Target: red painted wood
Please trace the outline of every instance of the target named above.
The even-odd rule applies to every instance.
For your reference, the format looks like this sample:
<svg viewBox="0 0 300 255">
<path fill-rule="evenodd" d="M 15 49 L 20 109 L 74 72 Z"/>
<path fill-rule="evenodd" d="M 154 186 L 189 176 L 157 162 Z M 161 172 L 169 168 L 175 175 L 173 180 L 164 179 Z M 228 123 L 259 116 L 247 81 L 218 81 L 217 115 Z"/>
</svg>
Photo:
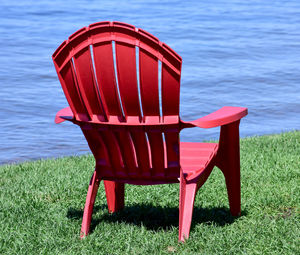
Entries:
<svg viewBox="0 0 300 255">
<path fill-rule="evenodd" d="M 183 171 L 186 175 L 186 177 L 188 180 L 193 178 L 202 173 L 206 168 L 212 159 L 216 156 L 218 149 L 218 144 L 216 143 L 199 143 L 185 142 L 181 142 L 180 145 L 180 164 Z"/>
<path fill-rule="evenodd" d="M 198 190 L 206 181 L 214 167 L 218 165 L 225 177 L 231 215 L 241 215 L 240 195 L 239 122 L 247 113 L 247 109 L 239 107 L 224 107 L 213 113 L 194 121 L 186 122 L 179 119 L 179 101 L 181 66 L 182 60 L 172 49 L 147 32 L 131 25 L 119 22 L 98 22 L 77 31 L 61 44 L 52 56 L 60 81 L 70 107 L 65 108 L 58 112 L 55 118 L 56 124 L 68 120 L 80 126 L 96 161 L 96 167 L 89 186 L 82 224 L 82 237 L 87 235 L 89 231 L 93 208 L 100 180 L 104 182 L 109 212 L 116 212 L 124 207 L 124 184 L 149 185 L 180 182 L 179 225 L 179 241 L 184 241 L 189 235 L 195 197 Z M 180 142 L 179 132 L 184 128 L 197 127 L 207 128 L 221 126 L 221 131 L 219 143 Z M 162 117 L 159 108 L 159 93 L 158 60 L 162 63 L 161 77 Z M 136 47 L 139 47 L 139 63 L 136 63 Z M 116 47 L 114 61 L 112 41 Z M 140 96 L 138 88 L 138 78 L 140 86 Z M 139 71 L 137 76 L 137 66 Z"/>
<path fill-rule="evenodd" d="M 218 160 L 217 164 L 222 171 L 225 177 L 226 184 L 231 214 L 234 216 L 240 216 L 241 212 L 241 203 L 240 180 L 240 159 L 239 136 L 239 120 L 232 123 L 225 125 L 221 127 L 220 142 L 220 149 L 218 155 Z"/>
<path fill-rule="evenodd" d="M 95 129 L 93 129 L 82 127 L 82 131 L 94 156 L 96 160 L 96 166 L 97 166 L 101 167 L 102 171 L 102 175 L 112 176 L 111 167 L 111 158 L 109 154 L 109 152 L 105 143 L 102 137 L 101 136 L 101 132 Z"/>
<path fill-rule="evenodd" d="M 180 75 L 178 75 L 171 70 L 168 66 L 163 63 L 162 66 L 162 110 L 163 116 L 172 115 L 178 116 L 179 114 L 179 103 L 180 81 Z"/>
<path fill-rule="evenodd" d="M 236 121 L 239 120 L 248 114 L 248 112 L 247 108 L 241 107 L 235 107 L 225 106 L 220 109 L 208 115 L 193 121 L 187 122 L 182 121 L 183 125 L 186 127 L 193 127 L 195 126 L 203 128 L 210 128 L 225 125 Z"/>
<path fill-rule="evenodd" d="M 62 109 L 58 112 L 57 113 L 55 117 L 55 123 L 58 124 L 66 120 L 65 118 L 67 118 L 68 120 L 68 118 L 72 120 L 73 118 L 74 120 L 74 116 L 72 111 L 70 107 L 67 107 Z"/>
<path fill-rule="evenodd" d="M 182 172 L 181 171 L 180 180 L 180 186 L 179 207 L 179 240 L 180 242 L 184 242 L 189 236 L 192 217 L 193 212 L 194 202 L 197 190 L 197 183 L 187 183 Z"/>
<path fill-rule="evenodd" d="M 141 98 L 142 102 L 143 112 L 145 116 L 160 116 L 159 105 L 158 80 L 158 59 L 148 53 L 144 50 L 140 50 L 139 55 L 139 66 L 140 78 Z"/>
<path fill-rule="evenodd" d="M 125 192 L 124 187 L 124 183 L 120 183 L 112 181 L 104 181 L 104 183 L 106 195 L 108 207 L 109 212 L 112 213 L 116 212 L 124 208 L 124 194 Z"/>
<path fill-rule="evenodd" d="M 150 178 L 151 176 L 150 168 L 151 164 L 149 152 L 150 152 L 148 144 L 146 137 L 146 135 L 142 128 L 135 128 L 135 129 L 131 131 L 131 135 L 132 139 L 135 149 L 139 172 L 138 176 L 142 179 L 145 178 Z"/>
<path fill-rule="evenodd" d="M 95 170 L 90 181 L 90 182 L 87 195 L 86 200 L 83 217 L 81 230 L 80 237 L 81 239 L 88 235 L 90 227 L 91 220 L 92 218 L 92 214 L 94 206 L 95 200 L 97 193 L 100 181 L 100 180 L 97 175 L 97 171 Z"/>
<path fill-rule="evenodd" d="M 99 132 L 103 140 L 107 150 L 110 158 L 111 170 L 112 170 L 110 174 L 113 176 L 119 177 L 123 177 L 123 178 L 127 177 L 127 173 L 125 172 L 124 163 L 122 155 L 120 146 L 117 139 L 115 132 L 110 130 L 101 130 Z"/>
<path fill-rule="evenodd" d="M 141 116 L 140 108 L 139 103 L 139 99 L 137 85 L 136 64 L 135 47 L 122 43 L 116 42 L 116 57 L 117 67 L 118 81 L 120 93 L 122 100 L 125 117 L 130 116 Z"/>
<path fill-rule="evenodd" d="M 137 164 L 135 153 L 134 145 L 131 138 L 130 133 L 126 130 L 122 130 L 120 131 L 116 131 L 116 136 L 118 140 L 119 146 L 122 156 L 126 173 L 129 178 L 131 177 L 136 178 L 138 177 Z"/>
<path fill-rule="evenodd" d="M 96 44 L 93 47 L 94 58 L 96 74 L 100 93 L 103 100 L 103 103 L 107 116 L 117 116 L 122 120 L 122 113 L 118 96 L 116 81 L 114 71 L 113 53 L 111 41 L 106 43 Z"/>
<path fill-rule="evenodd" d="M 68 101 L 69 103 L 71 101 L 70 106 L 74 114 L 77 119 L 83 121 L 87 121 L 90 119 L 88 113 L 82 100 L 76 84 L 76 80 L 74 76 L 74 73 L 72 69 L 72 65 L 70 61 L 59 73 L 60 80 L 62 80 L 62 86 Z"/>
<path fill-rule="evenodd" d="M 166 156 L 167 160 L 167 166 L 165 175 L 170 177 L 173 178 L 178 178 L 178 174 L 180 166 L 180 160 L 179 158 L 180 154 L 179 137 L 179 133 L 176 129 L 175 131 L 171 130 L 164 133 L 165 135 Z"/>
<path fill-rule="evenodd" d="M 101 122 L 107 118 L 104 112 L 103 112 L 101 99 L 98 90 L 93 70 L 93 66 L 89 47 L 85 47 L 82 51 L 78 52 L 74 57 L 75 69 L 77 77 L 78 83 L 81 93 L 82 98 L 92 120 L 96 120 L 96 122 L 98 118 Z"/>
<path fill-rule="evenodd" d="M 147 133 L 149 141 L 152 163 L 152 176 L 156 178 L 159 177 L 164 177 L 165 175 L 165 170 L 164 172 L 165 167 L 164 165 L 165 161 L 164 148 L 164 143 L 162 137 L 162 133 L 160 132 L 155 131 L 153 132 L 149 131 Z"/>
</svg>

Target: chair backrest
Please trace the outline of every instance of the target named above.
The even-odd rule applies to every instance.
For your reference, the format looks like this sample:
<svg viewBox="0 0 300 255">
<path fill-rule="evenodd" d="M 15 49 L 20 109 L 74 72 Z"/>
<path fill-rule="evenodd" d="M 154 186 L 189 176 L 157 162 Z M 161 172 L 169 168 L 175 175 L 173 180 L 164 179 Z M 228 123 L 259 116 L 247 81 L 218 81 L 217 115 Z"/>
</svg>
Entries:
<svg viewBox="0 0 300 255">
<path fill-rule="evenodd" d="M 67 100 L 78 124 L 80 125 L 98 164 L 102 169 L 101 175 L 106 178 L 118 178 L 162 180 L 173 179 L 179 175 L 179 97 L 180 91 L 181 57 L 154 36 L 143 30 L 127 24 L 118 22 L 99 22 L 83 28 L 76 32 L 60 45 L 53 55 L 53 59 L 57 73 Z"/>
</svg>

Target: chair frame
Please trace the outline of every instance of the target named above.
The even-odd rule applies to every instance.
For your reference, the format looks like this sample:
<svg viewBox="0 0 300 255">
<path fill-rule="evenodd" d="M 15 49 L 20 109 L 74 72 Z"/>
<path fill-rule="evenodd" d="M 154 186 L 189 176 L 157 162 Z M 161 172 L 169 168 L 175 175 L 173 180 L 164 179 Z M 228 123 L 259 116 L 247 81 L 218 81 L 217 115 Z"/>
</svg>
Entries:
<svg viewBox="0 0 300 255">
<path fill-rule="evenodd" d="M 150 185 L 180 182 L 179 215 L 179 241 L 184 242 L 189 236 L 195 197 L 199 188 L 205 183 L 215 165 L 221 169 L 225 177 L 231 215 L 237 216 L 241 214 L 239 129 L 240 119 L 247 115 L 247 108 L 226 106 L 206 116 L 193 121 L 182 121 L 179 116 L 179 100 L 181 67 L 182 59 L 172 49 L 147 32 L 125 23 L 117 22 L 98 22 L 75 32 L 53 53 L 53 60 L 60 81 L 70 107 L 65 108 L 56 113 L 55 122 L 60 123 L 66 120 L 72 122 L 80 127 L 96 160 L 96 166 L 89 184 L 84 211 L 81 230 L 81 238 L 88 236 L 95 201 L 100 181 L 104 182 L 109 213 L 116 212 L 124 208 L 124 194 L 125 184 L 142 185 Z M 181 143 L 179 137 L 181 129 L 194 127 L 209 128 L 221 126 L 219 143 Z M 135 48 L 139 47 L 139 78 L 135 73 L 136 58 Z M 161 79 L 161 91 L 159 91 L 159 79 L 152 79 L 158 75 L 158 61 L 162 62 Z M 199 149 L 206 153 L 201 166 L 196 166 L 199 162 Z M 116 45 L 116 53 L 111 52 L 113 41 Z M 193 154 L 194 161 L 190 161 L 189 153 Z M 104 75 L 98 75 L 100 68 Z M 161 93 L 162 103 L 157 94 Z M 139 105 L 138 100 L 142 100 L 143 104 Z M 113 67 L 113 60 L 118 62 Z M 189 163 L 194 169 L 190 170 Z M 101 62 L 98 55 L 102 56 Z"/>
</svg>

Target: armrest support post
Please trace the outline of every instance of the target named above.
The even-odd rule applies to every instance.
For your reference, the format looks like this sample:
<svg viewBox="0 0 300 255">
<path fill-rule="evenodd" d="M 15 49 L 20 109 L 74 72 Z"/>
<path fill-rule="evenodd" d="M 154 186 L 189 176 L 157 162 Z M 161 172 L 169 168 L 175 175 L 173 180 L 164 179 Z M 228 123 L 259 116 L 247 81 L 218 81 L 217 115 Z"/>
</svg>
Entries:
<svg viewBox="0 0 300 255">
<path fill-rule="evenodd" d="M 241 212 L 240 177 L 240 156 L 239 133 L 239 126 L 240 120 L 231 123 L 226 125 L 221 126 L 221 130 L 219 144 L 219 150 L 217 156 L 217 161 L 216 165 L 220 168 L 223 173 L 225 177 L 226 184 L 229 201 L 230 209 L 231 213 L 235 216 L 239 216 Z"/>
</svg>

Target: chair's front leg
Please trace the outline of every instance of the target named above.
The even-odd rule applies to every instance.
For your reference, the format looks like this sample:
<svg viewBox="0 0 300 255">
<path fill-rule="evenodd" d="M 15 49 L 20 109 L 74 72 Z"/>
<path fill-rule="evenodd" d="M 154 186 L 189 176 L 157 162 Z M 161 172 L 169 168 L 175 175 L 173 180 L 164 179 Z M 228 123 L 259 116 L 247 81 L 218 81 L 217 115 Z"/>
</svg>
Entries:
<svg viewBox="0 0 300 255">
<path fill-rule="evenodd" d="M 219 148 L 217 160 L 217 165 L 222 171 L 225 177 L 226 184 L 231 214 L 234 216 L 239 216 L 241 213 L 241 207 L 240 168 L 240 157 L 239 134 L 239 124 L 240 120 L 232 123 L 222 126 L 220 135 Z"/>
<path fill-rule="evenodd" d="M 191 183 L 187 183 L 183 175 L 182 170 L 180 170 L 180 186 L 179 207 L 179 242 L 184 242 L 186 238 L 188 240 L 189 236 L 191 224 L 193 212 L 194 202 L 197 191 L 197 183 L 195 182 Z"/>
<path fill-rule="evenodd" d="M 88 235 L 90 227 L 92 216 L 95 200 L 97 193 L 100 181 L 97 176 L 97 171 L 95 170 L 92 176 L 90 181 L 87 195 L 86 200 L 83 217 L 81 230 L 80 237 L 81 239 Z"/>
</svg>

